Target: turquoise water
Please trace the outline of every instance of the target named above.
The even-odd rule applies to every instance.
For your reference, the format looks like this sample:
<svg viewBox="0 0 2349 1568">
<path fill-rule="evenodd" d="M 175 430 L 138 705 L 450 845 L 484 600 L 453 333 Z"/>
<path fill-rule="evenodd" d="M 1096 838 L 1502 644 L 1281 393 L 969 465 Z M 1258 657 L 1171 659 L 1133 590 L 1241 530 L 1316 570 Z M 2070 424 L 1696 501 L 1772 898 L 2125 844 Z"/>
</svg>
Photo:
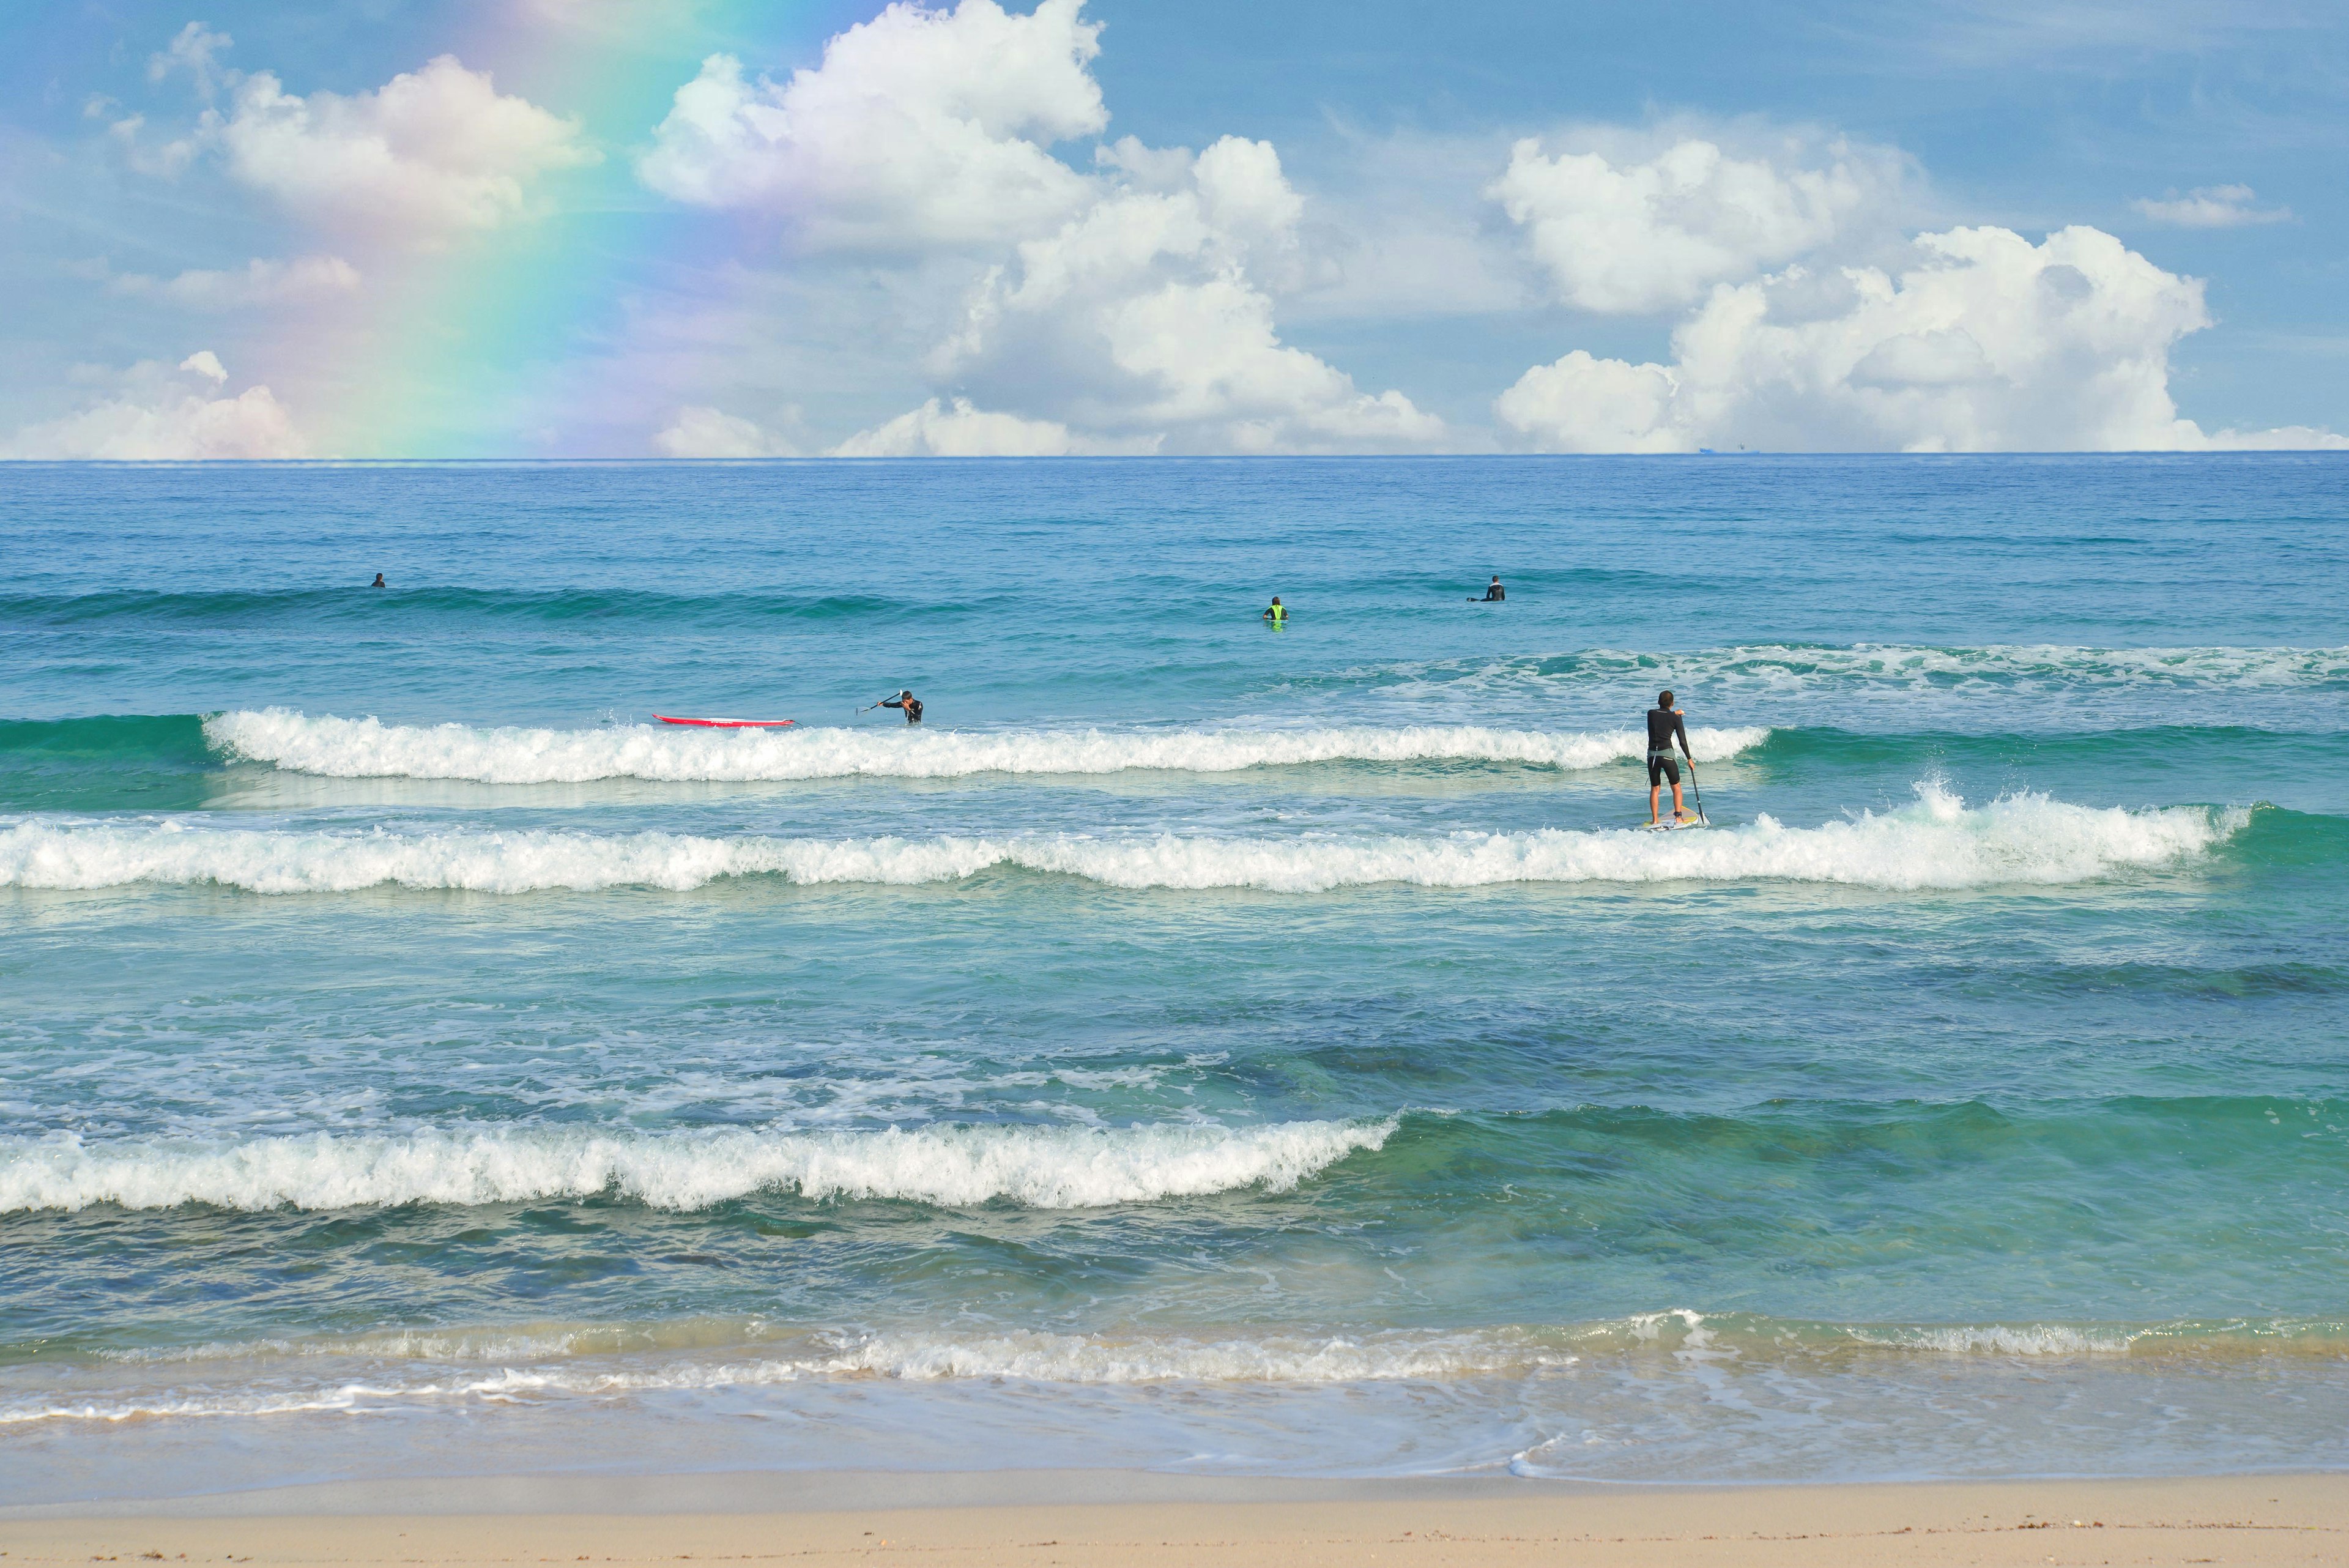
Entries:
<svg viewBox="0 0 2349 1568">
<path fill-rule="evenodd" d="M 2191 1471 L 2349 1464 L 2349 561 L 2342 458 L 1301 461 L 380 467 L 0 467 L 0 1502 L 480 1470 L 1130 1467 L 1279 1474 L 1487 1471 L 1633 1481 Z M 1664 683 L 1691 715 L 1711 832 L 1650 836 L 1634 724 Z M 783 734 L 677 732 L 657 711 L 796 718 Z M 863 706 L 905 685 L 928 704 L 920 731 Z M 1507 603 L 1464 603 L 1498 570 Z"/>
</svg>

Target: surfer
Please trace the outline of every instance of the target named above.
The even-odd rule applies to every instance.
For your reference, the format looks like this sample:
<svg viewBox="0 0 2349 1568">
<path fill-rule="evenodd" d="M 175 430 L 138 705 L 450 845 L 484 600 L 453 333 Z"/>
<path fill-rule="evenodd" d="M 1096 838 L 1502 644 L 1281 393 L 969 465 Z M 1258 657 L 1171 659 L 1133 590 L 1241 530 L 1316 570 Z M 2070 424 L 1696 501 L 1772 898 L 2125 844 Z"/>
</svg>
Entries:
<svg viewBox="0 0 2349 1568">
<path fill-rule="evenodd" d="M 1497 574 L 1494 574 L 1482 600 L 1474 602 L 1502 602 L 1506 600 L 1506 591 Z"/>
<path fill-rule="evenodd" d="M 878 706 L 903 710 L 907 724 L 919 724 L 922 721 L 923 704 L 907 690 L 899 692 L 895 697 L 884 700 Z"/>
<path fill-rule="evenodd" d="M 1657 707 L 1646 712 L 1648 773 L 1651 783 L 1651 826 L 1657 824 L 1662 780 L 1669 779 L 1674 805 L 1675 823 L 1691 820 L 1682 805 L 1682 788 L 1679 759 L 1674 756 L 1672 747 L 1676 741 L 1681 753 L 1692 763 L 1683 713 L 1674 707 L 1674 693 L 1668 689 L 1660 692 Z"/>
<path fill-rule="evenodd" d="M 387 587 L 384 576 L 380 571 L 375 575 L 374 579 L 370 587 L 376 588 L 382 588 Z"/>
<path fill-rule="evenodd" d="M 1278 596 L 1274 596 L 1269 606 L 1262 614 L 1262 619 L 1269 626 L 1284 628 L 1288 614 Z"/>
</svg>

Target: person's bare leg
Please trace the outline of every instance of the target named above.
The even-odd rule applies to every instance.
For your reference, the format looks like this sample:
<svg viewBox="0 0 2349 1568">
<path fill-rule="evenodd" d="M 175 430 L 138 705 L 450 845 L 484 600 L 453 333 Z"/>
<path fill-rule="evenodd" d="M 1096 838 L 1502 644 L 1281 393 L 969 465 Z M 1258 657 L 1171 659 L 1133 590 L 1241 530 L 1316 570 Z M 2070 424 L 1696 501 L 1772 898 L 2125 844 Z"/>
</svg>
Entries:
<svg viewBox="0 0 2349 1568">
<path fill-rule="evenodd" d="M 1685 819 L 1687 814 L 1684 808 L 1682 795 L 1682 786 L 1676 782 L 1671 784 L 1671 791 L 1674 803 L 1675 821 Z"/>
<path fill-rule="evenodd" d="M 1657 824 L 1661 786 L 1660 783 L 1651 784 L 1651 826 Z"/>
</svg>

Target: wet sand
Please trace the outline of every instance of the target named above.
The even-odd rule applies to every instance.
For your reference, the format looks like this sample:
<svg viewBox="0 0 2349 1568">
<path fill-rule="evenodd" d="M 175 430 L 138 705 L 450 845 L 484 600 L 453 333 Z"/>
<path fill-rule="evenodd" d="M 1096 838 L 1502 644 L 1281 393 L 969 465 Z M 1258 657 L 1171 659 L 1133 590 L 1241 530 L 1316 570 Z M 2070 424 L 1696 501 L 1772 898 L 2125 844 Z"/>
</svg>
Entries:
<svg viewBox="0 0 2349 1568">
<path fill-rule="evenodd" d="M 2306 1475 L 2154 1480 L 1682 1489 L 1567 1487 L 1510 1482 L 1249 1483 L 1148 1477 L 862 1477 L 691 1478 L 301 1489 L 282 1492 L 119 1505 L 109 1514 L 14 1509 L 0 1518 L 0 1564 L 167 1563 L 282 1564 L 756 1562 L 821 1563 L 900 1560 L 944 1568 L 1068 1563 L 1218 1564 L 1237 1568 L 1333 1568 L 1355 1564 L 1709 1564 L 1774 1565 L 2140 1563 L 2312 1564 L 2349 1563 L 2349 1475 Z M 994 1489 L 1009 1501 L 963 1501 Z"/>
</svg>

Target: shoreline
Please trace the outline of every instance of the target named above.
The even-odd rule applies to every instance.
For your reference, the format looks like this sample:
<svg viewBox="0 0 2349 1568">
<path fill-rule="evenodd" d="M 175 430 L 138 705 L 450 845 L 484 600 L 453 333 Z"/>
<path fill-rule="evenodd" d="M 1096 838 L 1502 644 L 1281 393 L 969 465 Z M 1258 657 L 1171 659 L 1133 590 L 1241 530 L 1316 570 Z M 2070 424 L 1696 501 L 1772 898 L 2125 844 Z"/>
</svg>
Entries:
<svg viewBox="0 0 2349 1568">
<path fill-rule="evenodd" d="M 2349 1558 L 2349 1474 L 2333 1472 L 2126 1480 L 1806 1483 L 1729 1487 L 1638 1486 L 1427 1477 L 1373 1481 L 1270 1480 L 1129 1472 L 908 1474 L 861 1472 L 617 1478 L 473 1478 L 434 1482 L 334 1484 L 121 1505 L 36 1505 L 0 1511 L 0 1552 L 8 1564 L 147 1560 L 282 1563 L 578 1562 L 633 1563 L 715 1557 L 828 1563 L 906 1553 L 940 1565 L 1113 1562 L 1256 1565 L 1560 1562 L 1633 1565 L 1682 1562 L 1762 1564 L 2140 1563 L 2317 1563 Z"/>
</svg>

